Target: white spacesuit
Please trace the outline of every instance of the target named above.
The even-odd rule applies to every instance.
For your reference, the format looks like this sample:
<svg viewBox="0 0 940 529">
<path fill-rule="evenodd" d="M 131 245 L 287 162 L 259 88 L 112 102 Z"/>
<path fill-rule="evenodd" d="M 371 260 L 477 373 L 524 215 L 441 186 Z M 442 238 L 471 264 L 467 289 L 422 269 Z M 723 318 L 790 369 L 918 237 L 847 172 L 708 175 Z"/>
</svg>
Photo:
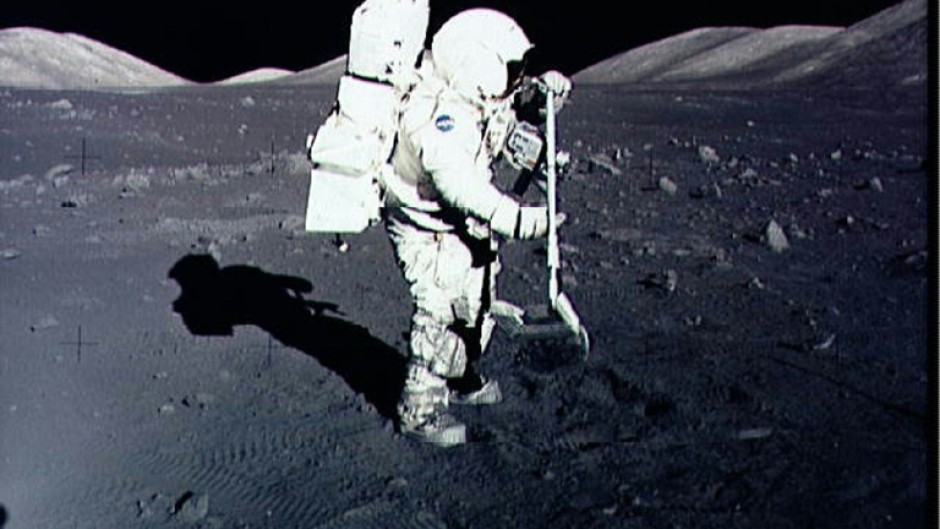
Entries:
<svg viewBox="0 0 940 529">
<path fill-rule="evenodd" d="M 498 384 L 484 380 L 468 367 L 471 360 L 485 349 L 494 325 L 488 309 L 495 299 L 495 279 L 500 267 L 492 232 L 508 238 L 531 239 L 544 236 L 549 222 L 546 207 L 523 206 L 493 185 L 491 165 L 503 149 L 513 118 L 512 95 L 521 80 L 525 56 L 532 46 L 521 28 L 507 15 L 488 9 L 471 9 L 449 19 L 433 37 L 430 63 L 403 105 L 396 146 L 391 160 L 395 171 L 383 181 L 387 193 L 386 227 L 415 304 L 411 325 L 410 354 L 405 385 L 398 407 L 401 433 L 446 446 L 466 442 L 465 427 L 446 413 L 450 401 L 488 405 L 501 400 Z M 556 93 L 567 93 L 571 82 L 555 71 L 541 76 Z"/>
</svg>

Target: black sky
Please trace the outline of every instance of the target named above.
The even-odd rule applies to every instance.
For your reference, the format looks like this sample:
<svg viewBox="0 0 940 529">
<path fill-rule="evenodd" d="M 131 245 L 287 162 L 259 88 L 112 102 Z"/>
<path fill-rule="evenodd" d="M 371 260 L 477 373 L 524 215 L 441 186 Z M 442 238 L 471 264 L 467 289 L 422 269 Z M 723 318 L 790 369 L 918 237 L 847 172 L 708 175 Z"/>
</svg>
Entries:
<svg viewBox="0 0 940 529">
<path fill-rule="evenodd" d="M 278 67 L 296 70 L 308 68 L 345 53 L 348 42 L 348 25 L 353 10 L 362 0 L 298 3 L 279 0 L 222 4 L 192 1 L 132 2 L 12 1 L 0 8 L 0 28 L 27 26 L 82 34 L 129 53 L 183 77 L 200 82 L 217 80 L 261 67 Z M 451 1 L 431 0 L 431 32 L 450 16 L 469 7 L 483 6 L 501 9 L 517 19 L 537 46 L 534 70 L 553 67 L 569 74 L 620 52 L 694 28 L 705 26 L 739 26 L 768 27 L 785 24 L 850 25 L 895 4 L 900 0 L 779 0 L 766 2 L 718 0 L 687 2 L 652 0 L 641 2 L 604 2 L 596 0 L 572 0 L 567 9 L 553 7 L 547 2 L 531 0 L 503 0 Z"/>
</svg>

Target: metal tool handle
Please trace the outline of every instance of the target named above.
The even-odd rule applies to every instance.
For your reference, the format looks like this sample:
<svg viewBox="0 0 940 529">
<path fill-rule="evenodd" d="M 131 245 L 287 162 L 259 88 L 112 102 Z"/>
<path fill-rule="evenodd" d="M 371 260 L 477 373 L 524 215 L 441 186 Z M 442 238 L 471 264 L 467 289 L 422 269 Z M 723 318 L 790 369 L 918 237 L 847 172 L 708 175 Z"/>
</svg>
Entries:
<svg viewBox="0 0 940 529">
<path fill-rule="evenodd" d="M 546 164 L 548 215 L 548 233 L 547 264 L 549 277 L 548 304 L 555 311 L 559 290 L 559 282 L 558 275 L 560 267 L 560 256 L 556 221 L 557 207 L 556 177 L 555 121 L 554 92 L 545 86 L 546 100 L 546 129 L 547 157 Z"/>
</svg>

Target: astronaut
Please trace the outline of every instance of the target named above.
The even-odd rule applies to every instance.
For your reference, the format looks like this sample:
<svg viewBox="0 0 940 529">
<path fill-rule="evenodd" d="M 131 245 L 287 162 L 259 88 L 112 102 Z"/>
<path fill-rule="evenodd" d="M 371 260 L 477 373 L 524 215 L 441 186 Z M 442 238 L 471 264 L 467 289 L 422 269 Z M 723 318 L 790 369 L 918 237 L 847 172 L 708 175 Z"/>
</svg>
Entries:
<svg viewBox="0 0 940 529">
<path fill-rule="evenodd" d="M 473 362 L 486 348 L 495 324 L 490 311 L 496 299 L 496 277 L 500 269 L 495 236 L 528 240 L 545 236 L 548 228 L 547 207 L 522 205 L 493 185 L 491 165 L 499 158 L 514 121 L 513 99 L 522 84 L 526 54 L 533 47 L 521 28 L 508 15 L 489 9 L 470 9 L 450 18 L 433 37 L 429 58 L 422 67 L 424 74 L 403 103 L 396 146 L 391 159 L 395 173 L 386 177 L 386 229 L 414 302 L 406 379 L 397 409 L 401 434 L 447 447 L 467 442 L 465 426 L 447 413 L 449 404 L 494 404 L 503 399 L 498 384 L 477 374 Z M 539 78 L 562 102 L 572 87 L 570 81 L 559 72 L 550 71 Z"/>
</svg>

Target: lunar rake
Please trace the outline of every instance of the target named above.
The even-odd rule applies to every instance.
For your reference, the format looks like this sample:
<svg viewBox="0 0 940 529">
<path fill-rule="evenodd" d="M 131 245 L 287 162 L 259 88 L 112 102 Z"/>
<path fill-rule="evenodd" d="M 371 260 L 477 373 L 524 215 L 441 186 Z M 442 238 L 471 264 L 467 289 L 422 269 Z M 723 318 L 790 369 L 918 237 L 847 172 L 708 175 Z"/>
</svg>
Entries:
<svg viewBox="0 0 940 529">
<path fill-rule="evenodd" d="M 590 349 L 590 339 L 578 313 L 570 299 L 561 289 L 559 277 L 561 262 L 558 235 L 557 206 L 557 180 L 556 167 L 554 94 L 547 87 L 541 86 L 546 95 L 546 166 L 548 214 L 547 254 L 548 283 L 547 288 L 548 297 L 547 305 L 540 305 L 524 310 L 504 302 L 498 302 L 499 306 L 493 306 L 493 313 L 509 331 L 512 336 L 526 340 L 554 340 L 575 339 L 586 358 Z"/>
</svg>

